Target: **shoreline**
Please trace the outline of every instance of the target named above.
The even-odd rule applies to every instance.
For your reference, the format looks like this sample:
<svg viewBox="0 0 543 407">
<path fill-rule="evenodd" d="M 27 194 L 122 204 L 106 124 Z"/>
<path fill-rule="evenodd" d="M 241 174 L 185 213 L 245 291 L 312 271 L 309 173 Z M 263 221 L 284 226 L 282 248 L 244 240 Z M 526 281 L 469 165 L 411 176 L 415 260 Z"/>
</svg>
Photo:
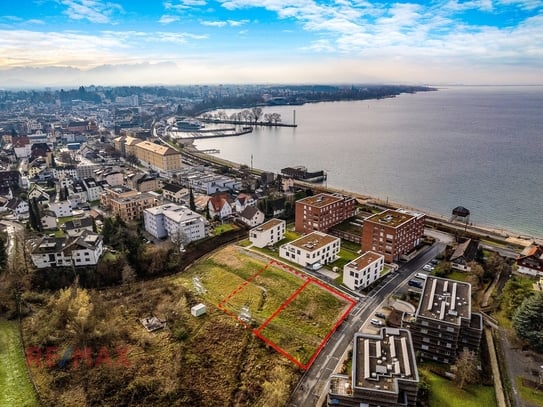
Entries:
<svg viewBox="0 0 543 407">
<path fill-rule="evenodd" d="M 526 247 L 534 242 L 538 244 L 543 244 L 543 236 L 528 236 L 512 229 L 490 225 L 474 224 L 470 224 L 465 227 L 465 224 L 460 222 L 452 222 L 444 215 L 422 210 L 411 206 L 393 201 L 385 200 L 365 194 L 334 187 L 334 186 L 298 181 L 295 180 L 295 184 L 324 192 L 335 192 L 355 197 L 360 203 L 364 203 L 393 208 L 403 208 L 425 214 L 428 218 L 456 227 L 461 227 L 476 234 L 488 234 L 509 244 Z M 209 155 L 199 150 L 192 143 L 188 146 L 190 152 L 197 155 L 200 158 L 209 162 L 227 166 L 238 169 L 240 168 L 241 164 L 222 158 Z M 251 171 L 256 174 L 268 171 L 266 170 L 254 168 Z"/>
</svg>

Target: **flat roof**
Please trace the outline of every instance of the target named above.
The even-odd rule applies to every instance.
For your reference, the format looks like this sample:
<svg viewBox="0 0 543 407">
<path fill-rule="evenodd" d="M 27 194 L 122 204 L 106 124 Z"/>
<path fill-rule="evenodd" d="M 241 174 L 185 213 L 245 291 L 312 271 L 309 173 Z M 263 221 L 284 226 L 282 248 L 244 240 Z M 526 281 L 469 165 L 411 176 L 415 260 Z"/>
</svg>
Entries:
<svg viewBox="0 0 543 407">
<path fill-rule="evenodd" d="M 384 258 L 384 256 L 380 254 L 371 251 L 367 251 L 357 258 L 348 263 L 347 265 L 351 267 L 355 267 L 358 270 L 364 269 L 364 268 L 373 263 L 381 258 Z"/>
<path fill-rule="evenodd" d="M 282 220 L 274 218 L 254 228 L 254 230 L 262 231 L 271 229 L 272 228 L 282 223 L 287 223 L 283 220 Z"/>
<path fill-rule="evenodd" d="M 471 319 L 471 285 L 468 283 L 442 278 L 432 276 L 428 276 L 425 281 L 416 315 L 426 318 L 442 321 L 460 326 L 461 318 Z"/>
<path fill-rule="evenodd" d="M 419 380 L 414 349 L 410 333 L 407 329 L 402 329 L 383 327 L 377 335 L 369 334 L 355 334 L 353 354 L 353 387 L 398 393 L 398 380 L 419 382 Z"/>
<path fill-rule="evenodd" d="M 299 203 L 316 207 L 323 207 L 343 200 L 343 198 L 338 196 L 334 195 L 323 193 L 317 195 L 311 196 L 298 200 L 297 203 Z"/>
<path fill-rule="evenodd" d="M 371 216 L 366 219 L 365 222 L 371 222 L 385 226 L 396 228 L 409 221 L 415 218 L 414 214 L 409 213 L 406 211 L 389 210 L 385 210 L 385 211 Z"/>
<path fill-rule="evenodd" d="M 320 232 L 316 231 L 301 237 L 296 240 L 289 243 L 291 246 L 296 247 L 311 252 L 316 251 L 335 241 L 341 240 L 339 238 Z"/>
</svg>

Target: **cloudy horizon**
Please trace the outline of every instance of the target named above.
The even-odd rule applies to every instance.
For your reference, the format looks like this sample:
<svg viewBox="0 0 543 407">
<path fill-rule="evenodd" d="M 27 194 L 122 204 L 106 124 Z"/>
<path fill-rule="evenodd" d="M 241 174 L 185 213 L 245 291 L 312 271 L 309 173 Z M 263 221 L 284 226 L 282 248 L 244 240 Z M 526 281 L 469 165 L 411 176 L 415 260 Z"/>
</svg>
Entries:
<svg viewBox="0 0 543 407">
<path fill-rule="evenodd" d="M 504 0 L 375 2 L 362 0 L 344 0 L 328 1 L 304 0 L 285 1 L 277 0 L 191 0 L 155 2 L 80 0 L 21 0 L 0 5 L 0 87 L 12 87 L 98 85 L 165 85 L 239 83 L 351 83 L 467 84 L 542 84 L 543 65 L 543 0 Z"/>
</svg>

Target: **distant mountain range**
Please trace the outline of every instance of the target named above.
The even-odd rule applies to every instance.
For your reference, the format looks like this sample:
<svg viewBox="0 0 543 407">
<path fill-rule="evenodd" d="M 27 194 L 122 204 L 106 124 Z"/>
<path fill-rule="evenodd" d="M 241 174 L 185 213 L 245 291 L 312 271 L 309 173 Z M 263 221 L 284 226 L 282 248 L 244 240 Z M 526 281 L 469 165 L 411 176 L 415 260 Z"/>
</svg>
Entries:
<svg viewBox="0 0 543 407">
<path fill-rule="evenodd" d="M 86 70 L 73 67 L 18 67 L 0 70 L 0 88 L 8 89 L 21 88 L 37 88 L 50 87 L 57 88 L 70 86 L 106 85 L 104 86 L 147 84 L 172 84 L 179 83 L 180 71 L 177 65 L 173 61 L 153 64 L 147 63 L 134 64 L 102 65 Z"/>
</svg>

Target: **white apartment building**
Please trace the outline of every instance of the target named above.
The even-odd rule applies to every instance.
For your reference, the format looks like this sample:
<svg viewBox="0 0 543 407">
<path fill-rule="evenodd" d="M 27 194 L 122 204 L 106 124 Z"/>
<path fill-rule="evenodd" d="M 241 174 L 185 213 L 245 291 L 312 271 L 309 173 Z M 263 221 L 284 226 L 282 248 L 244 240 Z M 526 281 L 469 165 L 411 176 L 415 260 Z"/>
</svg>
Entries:
<svg viewBox="0 0 543 407">
<path fill-rule="evenodd" d="M 145 209 L 143 213 L 144 217 L 144 226 L 146 231 L 156 238 L 162 239 L 169 236 L 173 240 L 182 240 L 185 244 L 206 237 L 209 231 L 209 223 L 202 216 L 186 207 L 171 203 L 155 207 Z"/>
<path fill-rule="evenodd" d="M 103 252 L 103 239 L 101 235 L 85 231 L 80 236 L 67 238 L 44 237 L 30 242 L 31 257 L 34 264 L 37 268 L 72 266 L 87 266 L 96 265 Z"/>
<path fill-rule="evenodd" d="M 280 257 L 308 268 L 317 269 L 322 265 L 335 261 L 340 250 L 340 238 L 335 237 L 318 231 L 315 231 L 289 243 L 282 245 L 279 250 Z"/>
<path fill-rule="evenodd" d="M 249 237 L 250 240 L 255 247 L 262 248 L 266 246 L 272 245 L 278 242 L 284 238 L 286 227 L 286 222 L 283 220 L 276 219 L 272 219 L 250 230 Z"/>
<path fill-rule="evenodd" d="M 384 255 L 369 251 L 364 253 L 344 266 L 343 273 L 343 283 L 352 290 L 364 289 L 378 279 L 384 267 Z"/>
</svg>

